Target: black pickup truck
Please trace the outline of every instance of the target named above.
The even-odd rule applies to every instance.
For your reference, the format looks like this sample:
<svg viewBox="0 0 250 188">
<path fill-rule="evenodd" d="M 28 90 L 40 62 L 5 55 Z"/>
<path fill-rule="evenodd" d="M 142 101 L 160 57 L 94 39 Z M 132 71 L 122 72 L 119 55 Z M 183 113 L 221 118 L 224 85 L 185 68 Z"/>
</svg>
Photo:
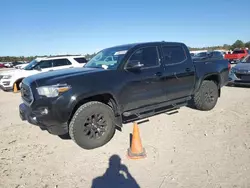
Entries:
<svg viewBox="0 0 250 188">
<path fill-rule="evenodd" d="M 68 134 L 81 147 L 85 149 L 94 149 L 108 143 L 115 133 L 116 128 L 121 129 L 122 124 L 145 118 L 164 112 L 173 110 L 191 104 L 198 109 L 204 111 L 213 109 L 217 102 L 218 97 L 221 95 L 221 87 L 227 84 L 229 71 L 230 67 L 228 61 L 193 61 L 186 45 L 182 43 L 166 42 L 151 42 L 149 43 L 140 43 L 117 46 L 105 49 L 101 51 L 94 57 L 82 68 L 72 68 L 42 73 L 25 78 L 22 82 L 21 92 L 23 103 L 19 105 L 20 116 L 22 120 L 26 120 L 30 123 L 38 126 L 42 129 L 58 136 Z"/>
</svg>

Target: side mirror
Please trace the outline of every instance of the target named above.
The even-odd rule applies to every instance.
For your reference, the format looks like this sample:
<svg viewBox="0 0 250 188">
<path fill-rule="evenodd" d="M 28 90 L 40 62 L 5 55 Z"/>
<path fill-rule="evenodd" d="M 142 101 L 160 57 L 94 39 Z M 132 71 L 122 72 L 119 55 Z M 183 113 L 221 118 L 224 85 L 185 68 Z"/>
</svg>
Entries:
<svg viewBox="0 0 250 188">
<path fill-rule="evenodd" d="M 127 70 L 140 70 L 143 66 L 144 68 L 144 64 L 141 64 L 140 61 L 136 60 L 130 60 L 127 65 Z"/>
</svg>

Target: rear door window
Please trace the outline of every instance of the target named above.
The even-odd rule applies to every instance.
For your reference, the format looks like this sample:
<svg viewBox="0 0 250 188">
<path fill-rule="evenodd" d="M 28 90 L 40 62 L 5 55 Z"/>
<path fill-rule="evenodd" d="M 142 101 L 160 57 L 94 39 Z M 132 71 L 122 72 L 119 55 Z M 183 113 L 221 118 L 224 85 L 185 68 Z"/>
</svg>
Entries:
<svg viewBox="0 0 250 188">
<path fill-rule="evenodd" d="M 163 46 L 162 48 L 165 61 L 165 64 L 176 64 L 181 63 L 187 59 L 186 53 L 185 52 L 183 48 L 184 47 L 178 46 Z"/>
<path fill-rule="evenodd" d="M 58 60 L 53 60 L 53 67 L 65 66 L 73 64 L 67 59 L 56 59 Z"/>
<path fill-rule="evenodd" d="M 87 60 L 86 59 L 81 57 L 82 58 L 74 58 L 74 60 L 81 64 L 86 63 L 87 63 Z"/>
</svg>

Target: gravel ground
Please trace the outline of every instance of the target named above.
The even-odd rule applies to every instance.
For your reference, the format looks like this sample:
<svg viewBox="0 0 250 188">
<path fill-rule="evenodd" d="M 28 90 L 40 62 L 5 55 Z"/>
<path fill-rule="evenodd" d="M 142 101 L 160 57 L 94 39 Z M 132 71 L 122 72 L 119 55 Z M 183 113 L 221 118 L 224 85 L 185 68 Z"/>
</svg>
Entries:
<svg viewBox="0 0 250 188">
<path fill-rule="evenodd" d="M 150 118 L 148 122 L 139 125 L 143 144 L 147 153 L 147 158 L 135 161 L 127 159 L 126 154 L 129 144 L 129 135 L 132 131 L 132 124 L 125 124 L 122 132 L 117 131 L 115 136 L 106 146 L 93 150 L 83 150 L 70 140 L 63 140 L 58 137 L 41 130 L 37 127 L 21 121 L 18 114 L 18 105 L 21 101 L 20 94 L 7 93 L 0 90 L 0 188 L 19 188 L 23 187 L 36 188 L 57 188 L 120 187 L 166 188 L 177 187 L 199 188 L 204 187 L 220 188 L 250 187 L 250 120 L 249 113 L 250 105 L 249 88 L 229 87 L 223 87 L 222 94 L 215 109 L 208 112 L 203 112 L 184 107 L 177 114 L 169 115 L 163 114 Z"/>
</svg>

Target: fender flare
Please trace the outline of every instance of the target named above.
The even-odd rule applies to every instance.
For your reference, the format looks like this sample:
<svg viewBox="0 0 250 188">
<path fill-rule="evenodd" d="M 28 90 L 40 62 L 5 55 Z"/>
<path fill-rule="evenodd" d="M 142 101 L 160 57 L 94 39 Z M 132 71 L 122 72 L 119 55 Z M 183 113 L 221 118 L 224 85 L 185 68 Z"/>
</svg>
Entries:
<svg viewBox="0 0 250 188">
<path fill-rule="evenodd" d="M 69 104 L 69 109 L 71 109 L 71 117 L 72 117 L 78 106 L 86 102 L 91 100 L 91 98 L 95 98 L 95 97 L 107 95 L 110 96 L 110 105 L 113 109 L 116 117 L 121 115 L 121 111 L 120 107 L 119 102 L 115 96 L 115 95 L 110 92 L 99 92 L 97 93 L 93 93 L 85 94 L 77 96 L 72 96 L 75 98 Z"/>
<path fill-rule="evenodd" d="M 218 89 L 220 89 L 221 78 L 219 73 L 210 73 L 205 75 L 200 79 L 199 79 L 198 83 L 195 89 L 195 92 L 198 91 L 201 86 L 202 82 L 205 80 L 210 80 L 210 79 L 208 79 L 209 77 L 212 78 L 213 78 L 213 77 L 217 79 L 212 79 L 211 80 L 214 80 L 216 81 L 218 85 Z"/>
</svg>

